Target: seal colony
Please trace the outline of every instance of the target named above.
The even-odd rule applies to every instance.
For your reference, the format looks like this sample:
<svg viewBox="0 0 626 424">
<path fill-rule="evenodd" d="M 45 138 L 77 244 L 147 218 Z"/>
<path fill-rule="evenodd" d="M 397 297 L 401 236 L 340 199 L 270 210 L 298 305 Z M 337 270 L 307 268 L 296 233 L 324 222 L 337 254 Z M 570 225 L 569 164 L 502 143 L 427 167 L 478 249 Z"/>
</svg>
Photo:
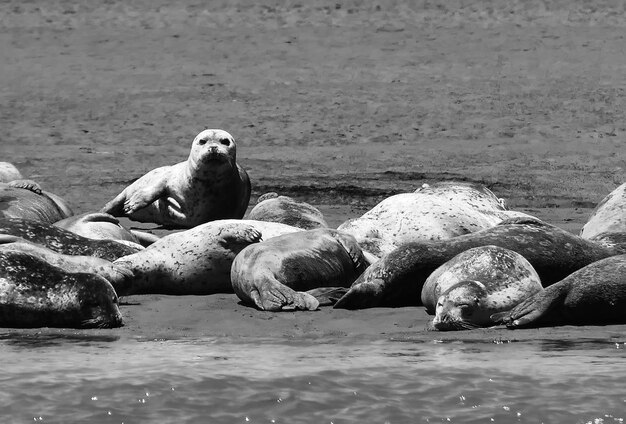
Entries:
<svg viewBox="0 0 626 424">
<path fill-rule="evenodd" d="M 75 215 L 62 197 L 45 194 L 38 183 L 24 179 L 9 163 L 0 166 L 5 180 L 0 187 L 2 212 L 13 214 L 0 219 L 0 325 L 16 327 L 50 326 L 73 327 L 113 327 L 123 325 L 116 296 L 135 294 L 200 295 L 235 293 L 244 304 L 266 311 L 315 310 L 327 305 L 350 310 L 375 307 L 423 306 L 433 315 L 434 330 L 459 330 L 502 324 L 510 328 L 550 325 L 626 323 L 626 228 L 624 224 L 626 183 L 600 203 L 578 236 L 521 212 L 508 210 L 504 201 L 481 184 L 446 181 L 423 185 L 414 192 L 391 196 L 360 217 L 348 220 L 335 229 L 329 228 L 323 214 L 313 205 L 271 192 L 261 197 L 245 220 L 252 185 L 245 170 L 237 163 L 235 139 L 224 130 L 204 130 L 194 138 L 188 160 L 152 170 L 132 183 L 99 210 Z M 123 227 L 117 217 L 157 224 L 171 231 L 162 238 Z"/>
</svg>

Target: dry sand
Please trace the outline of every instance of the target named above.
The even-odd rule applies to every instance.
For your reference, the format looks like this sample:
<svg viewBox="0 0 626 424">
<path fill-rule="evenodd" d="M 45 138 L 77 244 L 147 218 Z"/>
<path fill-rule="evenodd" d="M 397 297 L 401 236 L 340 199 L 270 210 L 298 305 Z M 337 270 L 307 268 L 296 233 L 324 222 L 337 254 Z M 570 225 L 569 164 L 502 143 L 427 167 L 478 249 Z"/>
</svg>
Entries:
<svg viewBox="0 0 626 424">
<path fill-rule="evenodd" d="M 239 141 L 238 161 L 251 173 L 254 199 L 270 190 L 297 197 L 319 207 L 333 225 L 358 215 L 391 194 L 412 190 L 424 182 L 457 179 L 484 183 L 516 208 L 577 233 L 595 204 L 625 179 L 626 97 L 625 11 L 623 2 L 549 1 L 317 1 L 223 1 L 207 4 L 191 1 L 11 1 L 0 4 L 0 125 L 0 159 L 12 162 L 46 189 L 65 197 L 78 213 L 96 210 L 133 180 L 155 167 L 185 160 L 193 137 L 205 127 L 226 129 Z M 399 335 L 433 338 L 441 335 L 423 331 L 428 319 L 422 308 L 382 309 L 349 312 L 326 309 L 310 313 L 269 314 L 242 307 L 233 295 L 202 297 L 138 296 L 124 299 L 125 327 L 113 333 L 133 337 L 266 334 L 270 337 L 338 337 L 344 334 Z M 518 331 L 487 330 L 445 337 L 603 337 L 624 330 L 619 326 Z"/>
</svg>

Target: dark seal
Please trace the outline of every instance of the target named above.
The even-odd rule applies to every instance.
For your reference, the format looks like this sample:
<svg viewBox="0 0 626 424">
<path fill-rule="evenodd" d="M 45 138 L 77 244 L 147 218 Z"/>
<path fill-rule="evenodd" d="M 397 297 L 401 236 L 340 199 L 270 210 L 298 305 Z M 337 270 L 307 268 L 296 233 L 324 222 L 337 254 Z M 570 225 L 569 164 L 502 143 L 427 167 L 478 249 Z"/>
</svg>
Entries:
<svg viewBox="0 0 626 424">
<path fill-rule="evenodd" d="M 492 315 L 492 321 L 499 323 L 504 323 L 510 328 L 567 325 L 597 325 L 620 324 L 626 323 L 626 255 L 619 255 L 604 259 L 588 265 L 527 299 L 509 311 Z"/>
<path fill-rule="evenodd" d="M 31 220 L 12 218 L 14 219 L 0 219 L 0 234 L 4 234 L 16 236 L 31 242 L 42 245 L 56 252 L 68 255 L 82 255 L 98 257 L 109 261 L 113 261 L 121 257 L 135 253 L 142 249 L 133 247 L 111 240 L 98 240 L 86 238 L 53 225 Z"/>
<path fill-rule="evenodd" d="M 118 327 L 122 325 L 122 316 L 119 310 L 117 295 L 110 283 L 98 275 L 86 273 L 69 273 L 48 263 L 40 258 L 24 252 L 10 251 L 0 251 L 0 327 L 32 327 L 104 328 Z"/>
<path fill-rule="evenodd" d="M 559 281 L 575 271 L 591 263 L 621 253 L 615 249 L 603 246 L 570 233 L 557 227 L 532 218 L 511 218 L 491 228 L 445 240 L 407 243 L 388 254 L 367 269 L 354 283 L 349 290 L 336 304 L 335 308 L 357 309 L 371 307 L 421 305 L 420 294 L 426 278 L 438 267 L 463 251 L 479 246 L 494 245 L 514 251 L 526 258 L 538 273 L 544 287 Z"/>
<path fill-rule="evenodd" d="M 42 191 L 38 184 L 30 180 L 17 180 L 9 183 L 0 183 L 0 218 L 20 218 L 40 221 L 51 224 L 59 220 L 66 218 L 72 214 L 71 210 L 64 200 L 48 192 Z"/>
</svg>

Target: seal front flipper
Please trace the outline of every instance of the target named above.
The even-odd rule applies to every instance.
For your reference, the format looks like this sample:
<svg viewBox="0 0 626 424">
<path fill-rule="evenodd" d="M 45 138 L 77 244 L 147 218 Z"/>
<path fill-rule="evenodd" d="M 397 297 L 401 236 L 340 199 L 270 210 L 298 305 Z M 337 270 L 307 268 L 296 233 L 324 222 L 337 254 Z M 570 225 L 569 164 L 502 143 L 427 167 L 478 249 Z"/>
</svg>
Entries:
<svg viewBox="0 0 626 424">
<path fill-rule="evenodd" d="M 251 291 L 250 296 L 259 309 L 267 311 L 285 311 L 308 310 L 316 310 L 319 306 L 318 300 L 313 296 L 305 292 L 298 292 L 280 283 L 276 280 L 273 286 L 265 288 L 262 293 L 256 290 Z"/>
<path fill-rule="evenodd" d="M 19 180 L 14 180 L 7 183 L 10 186 L 16 188 L 20 188 L 28 190 L 33 192 L 37 194 L 41 194 L 42 190 L 41 186 L 36 182 L 32 180 L 26 179 L 17 179 Z"/>
<path fill-rule="evenodd" d="M 504 324 L 510 328 L 515 328 L 529 326 L 535 326 L 539 323 L 545 324 L 550 321 L 550 311 L 555 308 L 558 304 L 562 304 L 564 298 L 566 294 L 566 290 L 562 290 L 563 286 L 557 286 L 553 285 L 531 296 L 510 310 L 491 315 L 491 320 L 496 324 Z"/>
</svg>

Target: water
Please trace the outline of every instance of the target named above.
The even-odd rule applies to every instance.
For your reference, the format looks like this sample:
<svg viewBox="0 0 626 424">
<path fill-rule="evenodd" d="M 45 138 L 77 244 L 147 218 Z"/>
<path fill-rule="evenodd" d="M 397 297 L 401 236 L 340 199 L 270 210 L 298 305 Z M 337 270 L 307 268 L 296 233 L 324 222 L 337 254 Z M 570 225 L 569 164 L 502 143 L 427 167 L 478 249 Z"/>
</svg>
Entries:
<svg viewBox="0 0 626 424">
<path fill-rule="evenodd" d="M 626 417 L 626 339 L 545 340 L 510 342 L 467 340 L 436 340 L 437 332 L 430 339 L 388 338 L 319 340 L 215 337 L 147 340 L 140 338 L 62 332 L 52 334 L 7 331 L 0 336 L 0 354 L 3 359 L 0 399 L 2 422 L 93 423 L 388 423 L 441 422 L 500 423 L 622 423 Z"/>
</svg>

